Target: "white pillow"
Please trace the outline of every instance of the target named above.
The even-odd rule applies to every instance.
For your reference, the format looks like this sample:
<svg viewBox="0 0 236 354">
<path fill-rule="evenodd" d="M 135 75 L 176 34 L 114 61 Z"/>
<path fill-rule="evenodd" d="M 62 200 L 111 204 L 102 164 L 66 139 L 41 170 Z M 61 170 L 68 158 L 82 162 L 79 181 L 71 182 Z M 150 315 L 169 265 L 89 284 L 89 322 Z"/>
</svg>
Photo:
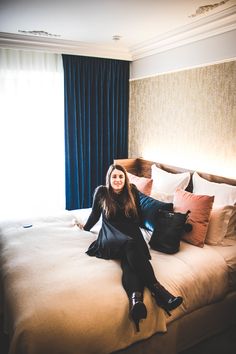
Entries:
<svg viewBox="0 0 236 354">
<path fill-rule="evenodd" d="M 179 173 L 175 174 L 176 173 L 170 173 L 159 168 L 154 164 L 151 167 L 151 177 L 153 180 L 151 195 L 155 193 L 164 193 L 169 195 L 173 195 L 177 189 L 185 189 L 188 185 L 191 177 L 190 172 Z"/>
<path fill-rule="evenodd" d="M 227 184 L 221 183 L 212 182 L 208 181 L 200 176 L 199 176 L 197 172 L 194 172 L 193 177 L 193 193 L 202 195 L 203 194 L 210 196 L 215 196 L 214 203 L 214 207 L 219 206 L 230 205 L 234 205 L 236 202 L 236 186 L 232 186 Z"/>
<path fill-rule="evenodd" d="M 157 192 L 153 190 L 152 190 L 150 195 L 151 197 L 160 201 L 162 201 L 168 203 L 173 203 L 174 198 L 174 194 L 170 194 Z"/>
<path fill-rule="evenodd" d="M 219 245 L 223 243 L 223 239 L 228 236 L 231 236 L 231 232 L 232 232 L 231 228 L 232 226 L 230 221 L 234 215 L 236 210 L 236 206 L 229 205 L 227 206 L 214 208 L 211 212 L 208 227 L 205 243 L 211 245 Z"/>
</svg>

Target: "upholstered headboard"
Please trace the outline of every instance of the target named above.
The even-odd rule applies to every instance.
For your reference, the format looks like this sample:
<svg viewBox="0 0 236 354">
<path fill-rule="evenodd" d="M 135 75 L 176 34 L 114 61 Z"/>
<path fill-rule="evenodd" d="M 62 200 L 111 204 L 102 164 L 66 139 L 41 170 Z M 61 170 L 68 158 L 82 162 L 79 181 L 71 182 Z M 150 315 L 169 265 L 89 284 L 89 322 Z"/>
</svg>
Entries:
<svg viewBox="0 0 236 354">
<path fill-rule="evenodd" d="M 138 176 L 141 176 L 150 178 L 151 176 L 151 167 L 154 163 L 155 164 L 160 168 L 168 172 L 175 173 L 188 172 L 192 173 L 195 171 L 184 168 L 173 166 L 153 161 L 147 160 L 140 158 L 137 158 L 133 159 L 115 159 L 114 162 L 115 163 L 119 164 L 125 167 L 127 171 Z M 214 175 L 198 171 L 196 171 L 200 176 L 209 181 L 219 183 L 224 183 L 236 186 L 236 179 L 227 178 L 222 176 Z M 189 191 L 191 188 L 191 186 L 189 186 Z"/>
</svg>

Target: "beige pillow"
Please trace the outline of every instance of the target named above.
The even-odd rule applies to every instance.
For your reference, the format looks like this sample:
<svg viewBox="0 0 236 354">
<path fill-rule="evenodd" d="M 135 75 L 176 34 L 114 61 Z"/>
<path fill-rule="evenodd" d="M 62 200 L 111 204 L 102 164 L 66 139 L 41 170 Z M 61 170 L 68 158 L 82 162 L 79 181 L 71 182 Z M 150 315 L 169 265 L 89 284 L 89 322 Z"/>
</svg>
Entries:
<svg viewBox="0 0 236 354">
<path fill-rule="evenodd" d="M 229 205 L 230 206 L 218 207 L 214 208 L 211 212 L 210 217 L 208 228 L 206 236 L 205 243 L 211 245 L 218 245 L 223 243 L 223 239 L 226 237 L 227 233 L 229 237 L 232 233 L 230 222 L 231 218 L 235 212 L 236 207 Z"/>
<path fill-rule="evenodd" d="M 229 238 L 236 239 L 236 206 L 233 206 L 233 208 L 231 216 L 227 227 L 227 231 L 225 237 L 225 238 Z"/>
</svg>

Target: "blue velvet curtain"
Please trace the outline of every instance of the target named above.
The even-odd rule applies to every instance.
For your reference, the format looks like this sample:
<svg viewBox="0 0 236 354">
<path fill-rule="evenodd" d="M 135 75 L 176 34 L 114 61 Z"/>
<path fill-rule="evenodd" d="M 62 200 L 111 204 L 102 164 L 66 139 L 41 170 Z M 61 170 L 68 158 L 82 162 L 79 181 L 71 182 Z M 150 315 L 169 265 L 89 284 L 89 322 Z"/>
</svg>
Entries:
<svg viewBox="0 0 236 354">
<path fill-rule="evenodd" d="M 105 59 L 81 56 L 63 55 L 65 99 L 65 145 L 66 167 L 66 209 L 70 210 L 81 208 L 90 207 L 94 190 L 99 185 L 105 183 L 105 177 L 108 166 L 112 163 L 114 158 L 127 158 L 128 154 L 128 115 L 129 93 L 129 62 L 120 60 Z"/>
</svg>

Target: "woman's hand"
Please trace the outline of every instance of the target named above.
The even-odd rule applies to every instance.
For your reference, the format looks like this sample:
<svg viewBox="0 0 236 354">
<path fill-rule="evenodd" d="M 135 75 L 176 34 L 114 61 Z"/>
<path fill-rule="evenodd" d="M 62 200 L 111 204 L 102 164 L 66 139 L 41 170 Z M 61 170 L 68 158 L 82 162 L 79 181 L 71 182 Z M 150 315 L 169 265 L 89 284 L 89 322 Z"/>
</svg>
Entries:
<svg viewBox="0 0 236 354">
<path fill-rule="evenodd" d="M 77 223 L 77 225 L 82 231 L 84 227 L 84 225 L 80 223 L 79 223 Z"/>
<path fill-rule="evenodd" d="M 84 224 L 80 223 L 77 219 L 73 219 L 73 226 L 78 226 L 82 231 L 84 227 Z"/>
</svg>

